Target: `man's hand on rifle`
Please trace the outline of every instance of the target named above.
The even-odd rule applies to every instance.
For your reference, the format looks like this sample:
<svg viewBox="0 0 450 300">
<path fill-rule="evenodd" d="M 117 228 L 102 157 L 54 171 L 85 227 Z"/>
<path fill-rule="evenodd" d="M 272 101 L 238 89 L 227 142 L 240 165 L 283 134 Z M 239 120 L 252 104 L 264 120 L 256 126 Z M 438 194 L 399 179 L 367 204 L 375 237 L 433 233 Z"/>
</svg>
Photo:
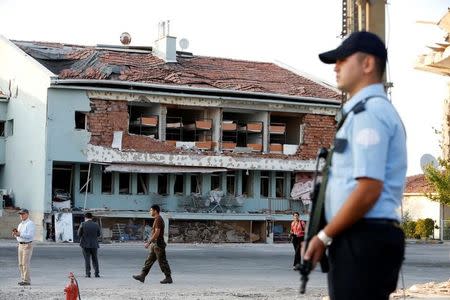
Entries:
<svg viewBox="0 0 450 300">
<path fill-rule="evenodd" d="M 304 244 L 303 242 L 302 245 L 302 252 L 304 260 L 307 260 L 312 262 L 313 269 L 314 269 L 316 265 L 321 259 L 326 249 L 326 247 L 323 242 L 319 239 L 317 235 L 313 237 L 309 243 L 308 248 L 305 253 Z"/>
</svg>

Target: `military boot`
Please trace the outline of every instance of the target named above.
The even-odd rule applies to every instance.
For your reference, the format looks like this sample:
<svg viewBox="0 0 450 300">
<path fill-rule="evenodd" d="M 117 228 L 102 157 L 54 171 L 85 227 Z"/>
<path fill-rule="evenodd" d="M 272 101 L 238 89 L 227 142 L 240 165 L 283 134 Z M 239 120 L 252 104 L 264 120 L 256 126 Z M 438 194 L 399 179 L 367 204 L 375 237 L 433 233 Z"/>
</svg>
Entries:
<svg viewBox="0 0 450 300">
<path fill-rule="evenodd" d="M 142 274 L 136 275 L 131 276 L 136 280 L 140 281 L 140 282 L 144 283 L 146 275 L 147 274 L 140 273 Z"/>
<path fill-rule="evenodd" d="M 173 283 L 173 281 L 170 275 L 168 276 L 166 276 L 166 278 L 159 282 L 162 284 L 169 284 Z"/>
</svg>

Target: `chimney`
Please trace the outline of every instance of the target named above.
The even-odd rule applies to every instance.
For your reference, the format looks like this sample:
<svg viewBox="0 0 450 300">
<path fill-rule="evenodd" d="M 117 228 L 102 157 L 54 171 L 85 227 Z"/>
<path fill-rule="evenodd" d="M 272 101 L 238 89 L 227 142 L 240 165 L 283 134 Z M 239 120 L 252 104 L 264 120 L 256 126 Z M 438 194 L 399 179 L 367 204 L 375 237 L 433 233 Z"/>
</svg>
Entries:
<svg viewBox="0 0 450 300">
<path fill-rule="evenodd" d="M 176 57 L 176 37 L 170 36 L 169 31 L 170 27 L 169 26 L 169 21 L 163 21 L 158 24 L 158 39 L 155 41 L 154 54 L 158 57 L 169 63 L 173 63 L 177 62 Z"/>
</svg>

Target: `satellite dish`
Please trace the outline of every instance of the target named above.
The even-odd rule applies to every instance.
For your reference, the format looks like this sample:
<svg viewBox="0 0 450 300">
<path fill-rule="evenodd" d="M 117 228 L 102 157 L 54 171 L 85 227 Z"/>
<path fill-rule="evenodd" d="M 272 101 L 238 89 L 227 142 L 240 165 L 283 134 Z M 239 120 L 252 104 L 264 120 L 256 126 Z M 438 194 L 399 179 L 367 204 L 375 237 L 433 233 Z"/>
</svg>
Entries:
<svg viewBox="0 0 450 300">
<path fill-rule="evenodd" d="M 186 38 L 182 38 L 179 42 L 179 46 L 181 47 L 182 51 L 183 51 L 189 47 L 189 42 Z"/>
<path fill-rule="evenodd" d="M 429 154 L 425 154 L 421 156 L 420 162 L 421 168 L 424 173 L 428 165 L 430 165 L 434 167 L 434 168 L 438 168 L 439 165 L 437 160 L 433 155 Z"/>
</svg>

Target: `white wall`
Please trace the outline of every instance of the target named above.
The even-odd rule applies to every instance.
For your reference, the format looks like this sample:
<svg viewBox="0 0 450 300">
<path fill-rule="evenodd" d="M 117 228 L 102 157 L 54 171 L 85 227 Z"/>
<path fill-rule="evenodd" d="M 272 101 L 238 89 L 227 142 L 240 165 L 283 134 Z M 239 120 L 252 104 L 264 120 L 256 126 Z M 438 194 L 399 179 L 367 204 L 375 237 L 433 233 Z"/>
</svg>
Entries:
<svg viewBox="0 0 450 300">
<path fill-rule="evenodd" d="M 431 200 L 423 195 L 404 195 L 403 202 L 403 214 L 408 213 L 412 220 L 430 218 L 437 222 L 435 223 L 440 226 L 441 212 L 441 204 L 437 202 Z M 436 238 L 440 238 L 440 230 L 435 228 L 434 237 Z"/>
<path fill-rule="evenodd" d="M 46 131 L 47 88 L 49 87 L 52 73 L 27 55 L 7 39 L 0 35 L 0 89 L 7 92 L 10 81 L 13 83 L 13 87 L 17 87 L 17 97 L 14 89 L 13 95 L 9 100 L 6 119 L 14 119 L 14 135 L 5 138 L 5 165 L 0 188 L 12 189 L 16 206 L 25 207 L 37 213 L 45 212 L 46 145 L 45 141 Z"/>
</svg>

